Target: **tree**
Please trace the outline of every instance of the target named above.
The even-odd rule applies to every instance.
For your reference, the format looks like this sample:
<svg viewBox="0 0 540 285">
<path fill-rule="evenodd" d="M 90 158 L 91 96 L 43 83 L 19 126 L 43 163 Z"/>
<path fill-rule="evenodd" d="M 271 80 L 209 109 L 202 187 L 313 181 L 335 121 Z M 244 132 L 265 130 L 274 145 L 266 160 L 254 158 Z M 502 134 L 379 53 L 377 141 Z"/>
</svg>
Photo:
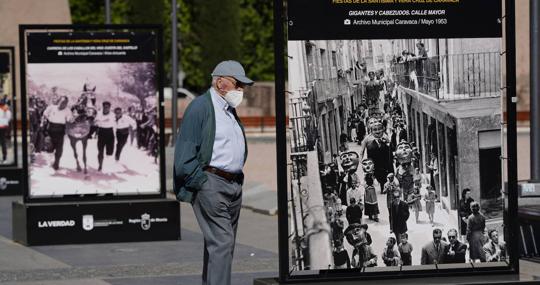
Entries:
<svg viewBox="0 0 540 285">
<path fill-rule="evenodd" d="M 113 75 L 113 80 L 122 91 L 126 93 L 131 94 L 138 98 L 143 109 L 146 109 L 146 98 L 150 96 L 155 96 L 157 91 L 155 79 L 156 81 L 155 67 L 154 63 L 142 62 L 144 63 L 122 63 L 117 71 L 119 73 Z"/>
<path fill-rule="evenodd" d="M 273 25 L 273 1 L 263 0 L 242 0 L 239 11 L 241 20 L 241 61 L 245 68 L 248 75 L 257 81 L 274 81 Z"/>
<path fill-rule="evenodd" d="M 71 15 L 73 24 L 105 24 L 105 1 L 72 0 L 69 0 Z M 129 11 L 128 1 L 124 0 L 111 0 L 111 23 L 116 24 L 122 24 L 126 23 L 125 20 Z"/>
<path fill-rule="evenodd" d="M 217 63 L 223 60 L 232 59 L 240 61 L 244 66 L 248 75 L 256 81 L 265 80 L 274 80 L 272 0 L 178 0 L 179 66 L 186 76 L 184 82 L 185 87 L 194 91 L 200 92 L 207 88 L 211 79 L 210 74 Z M 150 2 L 146 0 L 111 0 L 111 15 L 113 24 L 162 24 L 164 28 L 164 60 L 166 79 L 170 80 L 171 60 L 171 0 L 156 0 Z M 105 20 L 104 1 L 69 0 L 73 24 L 103 24 Z"/>
<path fill-rule="evenodd" d="M 185 80 L 184 85 L 190 89 L 200 92 L 207 88 L 210 83 L 211 79 L 210 75 L 213 69 L 220 61 L 229 59 L 240 60 L 241 39 L 240 35 L 239 0 L 205 0 L 203 4 L 196 0 L 180 0 L 180 7 L 179 20 L 181 37 L 181 43 L 180 56 L 182 68 L 188 75 Z"/>
</svg>

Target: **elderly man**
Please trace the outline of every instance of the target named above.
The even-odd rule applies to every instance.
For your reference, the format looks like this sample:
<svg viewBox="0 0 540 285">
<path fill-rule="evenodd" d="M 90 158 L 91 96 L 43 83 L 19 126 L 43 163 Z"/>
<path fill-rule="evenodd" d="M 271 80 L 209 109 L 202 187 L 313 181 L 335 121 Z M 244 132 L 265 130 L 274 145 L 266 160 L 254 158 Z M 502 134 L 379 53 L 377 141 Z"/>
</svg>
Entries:
<svg viewBox="0 0 540 285">
<path fill-rule="evenodd" d="M 212 74 L 212 86 L 208 91 L 191 102 L 185 112 L 175 148 L 174 167 L 174 190 L 178 200 L 191 203 L 204 238 L 204 264 L 202 278 L 204 284 L 231 284 L 231 268 L 237 228 L 239 218 L 244 177 L 242 170 L 247 156 L 247 145 L 243 129 L 235 110 L 242 100 L 244 86 L 253 84 L 252 80 L 246 77 L 244 69 L 237 61 L 223 61 L 216 66 Z"/>
<path fill-rule="evenodd" d="M 442 230 L 437 228 L 433 230 L 433 240 L 427 244 L 422 248 L 421 261 L 421 265 L 437 264 L 441 264 L 445 262 L 444 257 L 445 259 L 445 254 L 448 250 L 448 243 L 442 241 Z"/>
</svg>

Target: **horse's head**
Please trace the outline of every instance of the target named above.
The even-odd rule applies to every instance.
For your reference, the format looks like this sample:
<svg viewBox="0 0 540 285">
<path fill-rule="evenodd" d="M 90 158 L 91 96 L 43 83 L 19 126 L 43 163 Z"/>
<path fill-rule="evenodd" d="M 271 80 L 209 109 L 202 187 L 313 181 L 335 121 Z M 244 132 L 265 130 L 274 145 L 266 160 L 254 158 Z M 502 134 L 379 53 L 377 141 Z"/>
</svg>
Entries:
<svg viewBox="0 0 540 285">
<path fill-rule="evenodd" d="M 82 98 L 83 96 L 91 101 L 92 106 L 95 106 L 96 102 L 96 85 L 92 84 L 88 81 L 84 83 L 83 87 L 83 91 L 81 95 Z M 87 104 L 87 101 L 84 103 Z"/>
</svg>

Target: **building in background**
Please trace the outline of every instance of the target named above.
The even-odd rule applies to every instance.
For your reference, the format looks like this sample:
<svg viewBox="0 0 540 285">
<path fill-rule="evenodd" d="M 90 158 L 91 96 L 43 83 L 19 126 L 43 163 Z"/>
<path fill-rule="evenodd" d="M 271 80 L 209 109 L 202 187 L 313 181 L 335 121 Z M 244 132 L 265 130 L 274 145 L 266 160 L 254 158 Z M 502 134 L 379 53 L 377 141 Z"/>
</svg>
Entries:
<svg viewBox="0 0 540 285">
<path fill-rule="evenodd" d="M 409 140 L 415 142 L 419 149 L 422 159 L 421 168 L 426 173 L 426 166 L 434 156 L 438 174 L 436 186 L 443 208 L 454 213 L 458 212 L 461 189 L 470 188 L 474 199 L 481 202 L 481 207 L 485 215 L 490 218 L 502 219 L 502 199 L 501 190 L 502 180 L 501 147 L 501 75 L 500 39 L 406 39 L 392 42 L 398 47 L 417 52 L 416 43 L 424 43 L 427 50 L 427 56 L 406 62 L 396 63 L 393 68 L 393 75 L 399 84 L 398 93 L 403 104 L 409 130 Z"/>
</svg>

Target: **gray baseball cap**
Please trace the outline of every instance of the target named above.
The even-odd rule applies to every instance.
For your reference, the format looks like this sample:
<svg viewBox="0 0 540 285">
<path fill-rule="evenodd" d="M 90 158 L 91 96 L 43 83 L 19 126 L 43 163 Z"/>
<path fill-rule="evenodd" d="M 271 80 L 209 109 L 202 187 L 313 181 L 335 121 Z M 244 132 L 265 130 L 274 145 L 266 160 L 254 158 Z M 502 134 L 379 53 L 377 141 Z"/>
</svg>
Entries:
<svg viewBox="0 0 540 285">
<path fill-rule="evenodd" d="M 246 85 L 253 85 L 254 81 L 246 77 L 244 68 L 242 66 L 239 62 L 231 60 L 226 60 L 228 61 L 223 61 L 218 64 L 213 71 L 211 75 L 214 76 L 229 76 L 234 78 L 238 81 Z"/>
</svg>

